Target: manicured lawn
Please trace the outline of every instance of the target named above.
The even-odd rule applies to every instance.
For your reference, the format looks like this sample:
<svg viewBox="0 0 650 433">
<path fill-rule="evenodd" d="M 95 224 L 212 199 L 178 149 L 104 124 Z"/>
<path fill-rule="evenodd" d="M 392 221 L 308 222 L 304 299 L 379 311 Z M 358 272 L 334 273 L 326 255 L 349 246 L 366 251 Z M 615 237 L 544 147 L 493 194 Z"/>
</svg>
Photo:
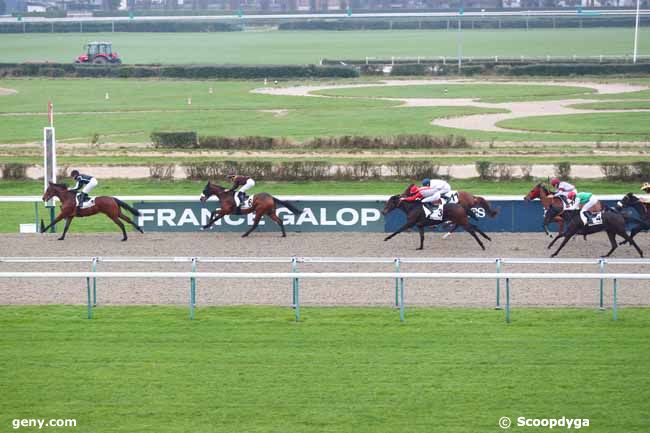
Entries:
<svg viewBox="0 0 650 433">
<path fill-rule="evenodd" d="M 618 137 L 645 135 L 646 140 L 650 139 L 650 112 L 623 112 L 621 113 L 602 113 L 555 116 L 538 116 L 506 120 L 499 122 L 498 126 L 506 128 L 513 128 L 534 131 L 548 131 L 578 134 L 594 132 L 601 134 Z"/>
<path fill-rule="evenodd" d="M 22 34 L 0 35 L 0 57 L 5 62 L 43 61 L 72 62 L 82 51 L 82 46 L 90 40 L 111 40 L 115 51 L 120 53 L 126 63 L 297 64 L 318 63 L 322 58 L 343 59 L 363 59 L 367 56 L 384 58 L 425 56 L 430 58 L 442 56 L 455 57 L 457 53 L 457 32 L 441 30 L 393 31 L 285 31 L 214 33 L 162 33 Z M 617 28 L 506 30 L 463 30 L 463 56 L 512 56 L 586 56 L 631 54 L 634 28 Z M 641 31 L 640 36 L 640 54 L 647 54 L 650 46 L 650 33 Z"/>
<path fill-rule="evenodd" d="M 609 102 L 588 103 L 582 104 L 576 104 L 571 107 L 581 109 L 604 110 L 616 110 L 635 109 L 633 110 L 642 109 L 650 109 L 650 94 L 647 100 L 631 101 L 619 102 L 621 101 Z"/>
<path fill-rule="evenodd" d="M 260 192 L 264 191 L 277 195 L 365 195 L 369 194 L 386 195 L 401 193 L 410 182 L 419 182 L 419 179 L 398 181 L 364 181 L 342 182 L 331 181 L 309 182 L 258 182 L 254 191 Z M 98 195 L 183 195 L 195 196 L 197 201 L 206 181 L 166 181 L 102 179 L 100 185 L 94 192 Z M 535 181 L 512 180 L 505 182 L 489 182 L 476 179 L 455 180 L 451 182 L 453 188 L 484 195 L 517 195 L 523 197 L 535 185 Z M 0 233 L 17 233 L 21 223 L 31 223 L 35 221 L 34 203 L 0 203 L 0 211 L 2 215 L 0 222 Z M 618 194 L 622 196 L 628 192 L 639 192 L 639 184 L 635 182 L 624 182 L 580 180 L 576 182 L 579 189 L 600 194 Z M 71 232 L 114 232 L 119 229 L 104 215 L 91 218 L 76 218 L 71 227 Z M 0 181 L 0 195 L 41 195 L 43 191 L 42 181 Z M 39 204 L 39 217 L 49 222 L 49 211 Z M 226 184 L 224 179 L 215 181 Z"/>
<path fill-rule="evenodd" d="M 596 90 L 585 87 L 576 87 L 545 85 L 484 84 L 439 84 L 437 85 L 397 86 L 350 88 L 325 90 L 313 93 L 325 95 L 338 96 L 409 98 L 469 98 L 479 100 L 483 102 L 502 102 L 522 100 L 553 99 L 564 99 L 591 95 Z"/>
<path fill-rule="evenodd" d="M 514 309 L 510 326 L 503 322 L 503 312 L 485 309 L 407 309 L 406 322 L 400 325 L 394 308 L 303 308 L 301 323 L 295 324 L 291 309 L 267 307 L 199 308 L 196 321 L 188 321 L 185 307 L 100 307 L 91 322 L 84 318 L 84 306 L 7 307 L 0 307 L 1 334 L 0 381 L 4 390 L 0 405 L 0 426 L 10 432 L 12 418 L 76 418 L 78 432 L 271 432 L 407 432 L 476 433 L 500 431 L 496 424 L 501 417 L 590 419 L 588 431 L 598 433 L 631 433 L 647 431 L 647 405 L 650 395 L 647 360 L 650 355 L 650 309 L 624 309 L 615 323 L 609 314 L 587 309 Z"/>
</svg>

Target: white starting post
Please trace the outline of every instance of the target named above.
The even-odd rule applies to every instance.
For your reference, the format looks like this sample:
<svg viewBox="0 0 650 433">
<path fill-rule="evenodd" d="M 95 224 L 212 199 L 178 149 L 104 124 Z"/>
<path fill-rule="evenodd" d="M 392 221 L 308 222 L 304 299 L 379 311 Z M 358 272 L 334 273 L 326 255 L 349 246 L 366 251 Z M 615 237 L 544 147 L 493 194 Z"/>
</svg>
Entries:
<svg viewBox="0 0 650 433">
<path fill-rule="evenodd" d="M 48 182 L 56 182 L 57 165 L 56 164 L 56 148 L 55 129 L 53 123 L 53 105 L 50 101 L 48 104 L 48 118 L 50 126 L 43 129 L 44 173 L 44 193 L 48 186 Z M 54 222 L 55 214 L 55 205 L 54 198 L 45 203 L 46 208 L 49 208 L 50 218 L 50 223 Z M 52 224 L 51 233 L 55 233 L 55 226 Z"/>
</svg>

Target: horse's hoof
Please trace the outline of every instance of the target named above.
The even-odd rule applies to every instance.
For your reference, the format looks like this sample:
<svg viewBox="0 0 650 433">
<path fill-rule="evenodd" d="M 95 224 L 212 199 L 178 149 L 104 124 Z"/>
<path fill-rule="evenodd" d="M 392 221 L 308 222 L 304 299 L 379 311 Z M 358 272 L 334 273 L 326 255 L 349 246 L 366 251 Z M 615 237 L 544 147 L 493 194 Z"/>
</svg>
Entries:
<svg viewBox="0 0 650 433">
<path fill-rule="evenodd" d="M 120 241 L 124 242 L 127 241 L 127 238 L 124 238 Z"/>
<path fill-rule="evenodd" d="M 388 238 L 384 238 L 384 241 L 388 241 L 390 239 Z"/>
<path fill-rule="evenodd" d="M 64 237 L 61 237 L 57 238 L 57 240 L 62 241 L 64 240 Z"/>
<path fill-rule="evenodd" d="M 240 237 L 244 238 L 248 236 L 248 234 L 244 234 Z"/>
<path fill-rule="evenodd" d="M 417 248 L 416 251 L 423 250 L 423 248 Z"/>
<path fill-rule="evenodd" d="M 282 237 L 285 238 L 286 236 L 286 234 L 283 234 Z"/>
</svg>

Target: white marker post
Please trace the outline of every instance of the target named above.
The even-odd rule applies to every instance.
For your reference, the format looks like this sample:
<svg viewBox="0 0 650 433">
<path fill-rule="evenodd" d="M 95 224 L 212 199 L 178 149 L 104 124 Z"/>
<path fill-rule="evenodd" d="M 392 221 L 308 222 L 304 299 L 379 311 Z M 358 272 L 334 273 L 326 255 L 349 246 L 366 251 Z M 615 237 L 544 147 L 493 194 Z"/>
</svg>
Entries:
<svg viewBox="0 0 650 433">
<path fill-rule="evenodd" d="M 633 59 L 633 63 L 637 63 L 638 41 L 639 22 L 640 12 L 640 0 L 637 0 L 636 14 L 635 35 L 634 42 Z"/>
<path fill-rule="evenodd" d="M 48 117 L 49 127 L 45 127 L 43 131 L 44 169 L 44 192 L 48 187 L 48 183 L 51 182 L 56 183 L 56 174 L 57 170 L 56 159 L 56 146 L 54 122 L 53 121 L 54 116 L 52 103 L 51 100 L 48 104 Z M 53 198 L 44 205 L 50 209 L 50 222 L 53 222 L 55 217 L 55 204 Z M 55 227 L 54 224 L 51 228 L 51 232 L 55 233 Z"/>
</svg>

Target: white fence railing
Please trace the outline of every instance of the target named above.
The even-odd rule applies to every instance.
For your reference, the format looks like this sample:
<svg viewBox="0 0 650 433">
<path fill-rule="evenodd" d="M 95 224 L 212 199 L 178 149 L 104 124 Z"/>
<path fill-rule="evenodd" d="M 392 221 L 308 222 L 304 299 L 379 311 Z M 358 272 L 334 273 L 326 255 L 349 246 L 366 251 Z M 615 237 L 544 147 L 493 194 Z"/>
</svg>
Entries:
<svg viewBox="0 0 650 433">
<path fill-rule="evenodd" d="M 510 322 L 510 280 L 599 280 L 600 309 L 604 309 L 603 302 L 604 281 L 609 280 L 613 282 L 613 319 L 617 321 L 617 293 L 619 280 L 650 280 L 650 273 L 605 273 L 605 265 L 650 265 L 650 259 L 581 259 L 507 258 L 400 258 L 378 257 L 212 257 L 0 257 L 0 263 L 51 263 L 80 262 L 91 263 L 92 271 L 80 272 L 40 272 L 22 271 L 0 272 L 0 279 L 17 278 L 82 278 L 86 278 L 88 318 L 92 318 L 92 308 L 97 305 L 96 288 L 97 278 L 155 278 L 190 279 L 189 297 L 190 319 L 194 318 L 196 302 L 196 278 L 221 279 L 289 279 L 292 283 L 292 306 L 295 311 L 296 322 L 300 320 L 300 279 L 395 279 L 395 301 L 400 311 L 400 320 L 404 321 L 405 309 L 404 294 L 405 290 L 404 279 L 475 279 L 496 281 L 496 308 L 500 310 L 500 282 L 504 279 L 506 292 L 505 313 L 506 322 Z M 164 263 L 169 262 L 191 263 L 191 272 L 108 272 L 96 271 L 99 262 L 143 263 L 150 262 Z M 278 263 L 291 264 L 291 272 L 197 272 L 198 262 L 207 263 Z M 298 272 L 298 263 L 392 264 L 396 269 L 392 272 Z M 523 273 L 501 272 L 504 264 L 567 265 L 598 265 L 600 272 L 582 273 Z M 403 264 L 469 264 L 494 264 L 497 272 L 402 272 L 399 267 Z"/>
</svg>

